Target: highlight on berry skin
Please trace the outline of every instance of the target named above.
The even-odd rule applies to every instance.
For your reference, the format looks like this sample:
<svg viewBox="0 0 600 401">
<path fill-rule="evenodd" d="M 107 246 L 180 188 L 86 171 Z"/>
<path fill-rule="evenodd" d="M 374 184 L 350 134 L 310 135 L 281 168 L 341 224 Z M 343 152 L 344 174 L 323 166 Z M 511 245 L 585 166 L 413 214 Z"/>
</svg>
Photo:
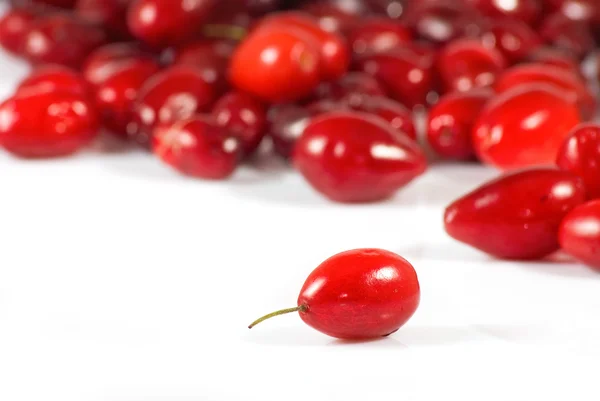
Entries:
<svg viewBox="0 0 600 401">
<path fill-rule="evenodd" d="M 420 302 L 420 287 L 415 269 L 407 260 L 396 254 L 386 250 L 369 248 L 350 250 L 336 254 L 324 261 L 310 273 L 300 291 L 296 307 L 282 309 L 268 314 L 256 320 L 247 327 L 250 329 L 266 320 L 286 314 L 297 313 L 306 324 L 316 330 L 335 338 L 355 340 L 379 338 L 387 336 L 399 330 L 414 314 Z"/>
</svg>

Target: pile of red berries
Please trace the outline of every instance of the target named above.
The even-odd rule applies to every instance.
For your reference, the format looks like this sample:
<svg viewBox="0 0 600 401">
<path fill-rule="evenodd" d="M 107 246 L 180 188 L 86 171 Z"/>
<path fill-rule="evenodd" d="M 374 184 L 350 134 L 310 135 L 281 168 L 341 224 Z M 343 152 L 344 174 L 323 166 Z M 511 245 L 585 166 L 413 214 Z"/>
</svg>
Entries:
<svg viewBox="0 0 600 401">
<path fill-rule="evenodd" d="M 442 159 L 480 161 L 503 170 L 530 169 L 495 180 L 451 205 L 446 212 L 446 230 L 455 238 L 502 258 L 528 259 L 544 257 L 561 247 L 591 265 L 600 266 L 600 203 L 583 203 L 600 197 L 600 126 L 585 124 L 596 115 L 597 98 L 580 67 L 600 42 L 600 3 L 595 0 L 517 0 L 505 3 L 491 0 L 194 0 L 11 0 L 12 7 L 0 21 L 0 45 L 36 66 L 31 74 L 0 107 L 0 146 L 20 157 L 52 157 L 72 154 L 90 143 L 101 129 L 140 145 L 183 174 L 206 179 L 225 179 L 268 139 L 274 152 L 291 161 L 312 187 L 337 202 L 372 202 L 388 198 L 427 170 L 426 146 Z M 419 132 L 414 116 L 427 113 L 426 132 Z"/>
</svg>

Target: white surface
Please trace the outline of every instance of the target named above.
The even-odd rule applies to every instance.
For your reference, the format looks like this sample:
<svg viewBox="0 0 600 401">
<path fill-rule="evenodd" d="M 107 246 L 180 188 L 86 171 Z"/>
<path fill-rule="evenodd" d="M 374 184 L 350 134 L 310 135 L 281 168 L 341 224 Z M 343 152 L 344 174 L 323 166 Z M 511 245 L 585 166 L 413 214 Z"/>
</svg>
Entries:
<svg viewBox="0 0 600 401">
<path fill-rule="evenodd" d="M 0 152 L 0 401 L 362 401 L 383 400 L 426 401 L 600 400 L 597 363 L 600 357 L 600 276 L 576 264 L 512 263 L 496 261 L 451 240 L 443 234 L 441 218 L 444 205 L 495 172 L 472 166 L 438 166 L 391 201 L 380 205 L 346 206 L 329 203 L 311 190 L 298 175 L 273 162 L 243 169 L 230 182 L 208 183 L 182 178 L 145 153 L 90 151 L 65 160 L 21 161 Z M 256 317 L 276 309 L 295 305 L 297 294 L 308 273 L 330 254 L 356 247 L 382 247 L 402 254 L 416 266 L 422 286 L 422 304 L 413 319 L 399 332 L 381 341 L 353 344 L 333 340 L 305 326 L 297 316 L 278 317 L 250 331 L 245 326 Z M 0 95 L 6 96 L 26 69 L 9 59 L 0 64 Z"/>
</svg>

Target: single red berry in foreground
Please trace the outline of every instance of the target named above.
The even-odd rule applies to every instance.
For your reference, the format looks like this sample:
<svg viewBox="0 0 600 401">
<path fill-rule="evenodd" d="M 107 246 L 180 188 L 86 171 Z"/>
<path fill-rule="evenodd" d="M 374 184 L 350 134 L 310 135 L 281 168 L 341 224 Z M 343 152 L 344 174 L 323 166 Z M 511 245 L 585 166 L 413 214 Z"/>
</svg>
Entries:
<svg viewBox="0 0 600 401">
<path fill-rule="evenodd" d="M 30 158 L 64 156 L 75 152 L 89 143 L 96 135 L 99 127 L 99 123 L 94 106 L 89 102 L 88 98 L 76 93 L 65 91 L 39 92 L 32 90 L 7 99 L 0 106 L 0 144 L 8 151 L 18 156 Z"/>
<path fill-rule="evenodd" d="M 31 74 L 20 83 L 16 91 L 17 94 L 33 90 L 41 92 L 48 91 L 66 91 L 75 93 L 85 97 L 91 95 L 91 90 L 89 85 L 78 71 L 62 65 L 44 65 L 33 70 Z"/>
<path fill-rule="evenodd" d="M 566 252 L 586 264 L 600 271 L 600 200 L 595 200 L 577 207 L 568 214 L 563 220 L 560 226 L 559 237 L 560 246 Z"/>
<path fill-rule="evenodd" d="M 466 92 L 456 92 L 447 94 L 441 97 L 438 103 L 432 107 L 428 115 L 427 139 L 433 150 L 443 158 L 463 160 L 473 159 L 475 155 L 472 139 L 473 127 L 481 111 L 494 94 L 491 89 L 479 89 Z"/>
<path fill-rule="evenodd" d="M 486 48 L 480 41 L 473 39 L 462 39 L 451 42 L 442 49 L 438 57 L 437 64 L 437 68 L 446 91 L 467 91 L 475 88 L 491 86 L 495 81 L 497 77 L 505 68 L 507 64 L 502 54 L 497 50 L 493 48 Z"/>
<path fill-rule="evenodd" d="M 309 275 L 300 292 L 296 308 L 285 309 L 268 315 L 252 323 L 249 328 L 269 318 L 286 313 L 298 312 L 302 320 L 311 327 L 325 334 L 336 338 L 352 340 L 369 339 L 387 336 L 397 331 L 410 319 L 417 309 L 420 301 L 420 288 L 417 275 L 412 265 L 399 255 L 380 249 L 356 249 L 337 254 L 324 261 Z"/>
<path fill-rule="evenodd" d="M 583 124 L 574 129 L 558 151 L 557 160 L 557 164 L 561 169 L 572 172 L 583 179 L 586 187 L 586 191 L 589 199 L 595 199 L 600 198 L 600 125 L 596 124 Z"/>
<path fill-rule="evenodd" d="M 476 153 L 480 160 L 501 169 L 513 169 L 537 165 L 554 164 L 557 152 L 572 128 L 581 122 L 578 109 L 569 98 L 569 94 L 561 89 L 545 84 L 530 84 L 516 87 L 492 99 L 483 109 L 473 129 L 473 142 Z"/>
<path fill-rule="evenodd" d="M 294 30 L 274 27 L 266 30 L 259 30 L 245 39 L 237 48 L 231 59 L 229 74 L 230 81 L 235 87 L 264 101 L 272 103 L 279 103 L 292 102 L 308 96 L 318 85 L 320 77 L 320 55 L 310 38 L 306 38 L 302 33 Z"/>
<path fill-rule="evenodd" d="M 210 117 L 194 116 L 192 118 L 158 126 L 154 131 L 152 145 L 153 152 L 164 162 L 183 174 L 198 178 L 211 179 L 224 179 L 230 176 L 237 166 L 240 155 L 240 145 L 238 140 L 225 129 L 216 124 Z"/>
<path fill-rule="evenodd" d="M 582 180 L 571 173 L 552 169 L 533 169 L 505 175 L 487 183 L 452 203 L 445 211 L 444 220 L 446 232 L 453 238 L 498 258 L 524 260 L 533 260 L 542 258 L 558 250 L 558 230 L 563 217 L 571 210 L 585 201 L 585 190 Z"/>
<path fill-rule="evenodd" d="M 149 145 L 153 128 L 159 124 L 166 124 L 189 118 L 199 112 L 209 111 L 215 99 L 215 95 L 210 83 L 206 82 L 205 78 L 200 71 L 191 66 L 183 65 L 176 65 L 162 71 L 146 81 L 139 91 L 133 107 L 134 119 L 129 133 L 135 141 L 144 146 Z"/>
<path fill-rule="evenodd" d="M 294 165 L 313 187 L 332 200 L 340 202 L 369 202 L 382 200 L 388 198 L 426 170 L 426 158 L 416 143 L 405 135 L 399 133 L 383 119 L 359 112 L 330 112 L 318 117 L 306 128 L 294 147 L 293 160 Z"/>
<path fill-rule="evenodd" d="M 29 31 L 32 23 L 36 19 L 36 15 L 30 10 L 25 8 L 21 9 L 16 8 L 8 11 L 0 20 L 0 45 L 7 50 L 18 55 L 22 52 L 25 38 Z"/>
<path fill-rule="evenodd" d="M 259 146 L 266 132 L 268 125 L 266 113 L 266 108 L 263 104 L 252 97 L 243 93 L 237 92 L 230 92 L 217 101 L 212 111 L 212 114 L 217 124 L 225 128 L 239 139 L 244 155 L 251 155 Z"/>
</svg>

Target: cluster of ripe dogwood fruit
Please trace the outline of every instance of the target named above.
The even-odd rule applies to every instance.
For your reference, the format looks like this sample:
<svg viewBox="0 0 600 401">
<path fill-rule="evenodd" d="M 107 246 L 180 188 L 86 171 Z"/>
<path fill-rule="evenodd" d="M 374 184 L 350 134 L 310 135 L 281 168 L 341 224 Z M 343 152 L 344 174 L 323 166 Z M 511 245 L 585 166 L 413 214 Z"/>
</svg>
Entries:
<svg viewBox="0 0 600 401">
<path fill-rule="evenodd" d="M 581 61 L 593 58 L 600 35 L 600 3 L 592 0 L 518 0 L 506 3 L 489 0 L 193 0 L 10 0 L 11 6 L 0 20 L 0 46 L 32 64 L 32 72 L 0 106 L 0 146 L 20 158 L 68 156 L 85 147 L 103 131 L 148 150 L 180 173 L 203 179 L 226 179 L 242 163 L 250 163 L 263 143 L 270 142 L 272 152 L 286 159 L 316 190 L 335 202 L 376 202 L 388 198 L 428 170 L 427 148 L 439 159 L 482 162 L 508 172 L 449 205 L 445 214 L 445 228 L 452 237 L 497 257 L 518 260 L 544 258 L 561 249 L 589 265 L 600 269 L 600 199 L 600 145 L 600 127 L 590 122 L 596 114 L 597 98 L 590 85 L 597 77 L 584 75 Z M 306 322 L 325 333 L 344 338 L 381 336 L 393 332 L 411 316 L 418 304 L 418 281 L 410 264 L 398 256 L 382 250 L 357 250 L 336 256 L 317 269 L 306 283 L 296 309 Z M 426 126 L 422 133 L 415 121 L 415 114 L 426 115 Z M 349 297 L 340 305 L 341 292 Z M 351 281 L 353 288 L 340 288 Z M 355 280 L 341 279 L 354 274 Z"/>
</svg>

